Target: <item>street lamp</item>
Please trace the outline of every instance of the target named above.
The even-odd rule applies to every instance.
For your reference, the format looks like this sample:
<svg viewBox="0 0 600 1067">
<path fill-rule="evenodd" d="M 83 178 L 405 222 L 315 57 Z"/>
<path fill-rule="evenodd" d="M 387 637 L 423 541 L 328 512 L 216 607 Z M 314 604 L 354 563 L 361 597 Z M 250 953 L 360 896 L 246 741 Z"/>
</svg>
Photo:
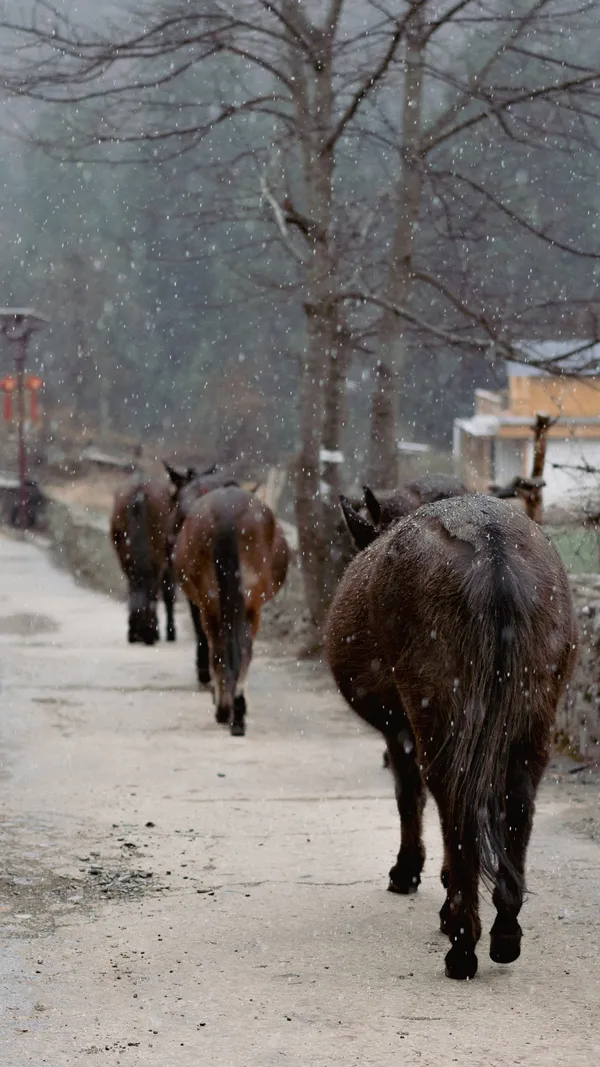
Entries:
<svg viewBox="0 0 600 1067">
<path fill-rule="evenodd" d="M 28 342 L 32 334 L 42 329 L 49 322 L 43 315 L 29 308 L 0 308 L 0 333 L 10 342 L 15 345 L 15 362 L 17 381 L 18 466 L 19 478 L 19 525 L 23 531 L 26 527 L 27 489 L 26 483 L 27 465 L 24 431 L 25 412 L 24 393 L 24 373 Z"/>
</svg>

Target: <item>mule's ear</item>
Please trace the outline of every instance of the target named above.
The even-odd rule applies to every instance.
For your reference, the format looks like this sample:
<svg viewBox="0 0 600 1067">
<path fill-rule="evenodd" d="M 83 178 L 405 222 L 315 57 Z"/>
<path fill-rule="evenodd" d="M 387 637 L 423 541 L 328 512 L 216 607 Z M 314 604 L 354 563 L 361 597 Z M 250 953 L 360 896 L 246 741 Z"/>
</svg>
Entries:
<svg viewBox="0 0 600 1067">
<path fill-rule="evenodd" d="M 368 486 L 363 486 L 363 489 L 365 504 L 374 526 L 378 526 L 381 519 L 381 506 L 375 495 Z"/>
<path fill-rule="evenodd" d="M 350 502 L 345 496 L 341 495 L 340 502 L 346 523 L 351 536 L 354 543 L 359 550 L 367 548 L 377 537 L 377 532 L 373 525 L 367 520 L 362 517 L 352 506 Z"/>
<path fill-rule="evenodd" d="M 174 487 L 178 490 L 182 489 L 184 485 L 186 485 L 190 479 L 188 470 L 183 472 L 171 466 L 165 461 L 163 459 L 163 464 L 168 475 Z"/>
</svg>

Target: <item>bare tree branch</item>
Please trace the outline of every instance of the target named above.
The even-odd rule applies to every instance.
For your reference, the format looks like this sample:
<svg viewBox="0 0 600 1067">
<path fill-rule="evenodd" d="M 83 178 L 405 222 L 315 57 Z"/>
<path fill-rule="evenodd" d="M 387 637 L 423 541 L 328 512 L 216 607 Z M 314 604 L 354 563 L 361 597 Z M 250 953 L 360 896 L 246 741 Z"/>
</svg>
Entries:
<svg viewBox="0 0 600 1067">
<path fill-rule="evenodd" d="M 540 240 L 556 248 L 583 259 L 589 259 L 596 260 L 600 259 L 600 252 L 594 252 L 569 245 L 546 233 L 512 210 L 488 189 L 473 179 L 455 170 L 441 171 L 435 172 L 438 177 L 448 177 L 457 182 L 467 185 L 495 207 L 515 224 Z"/>
<path fill-rule="evenodd" d="M 386 75 L 396 55 L 399 45 L 403 39 L 406 27 L 412 15 L 414 6 L 419 3 L 419 0 L 411 0 L 408 11 L 402 20 L 398 21 L 385 52 L 377 66 L 367 76 L 355 91 L 351 100 L 329 135 L 325 140 L 322 150 L 325 154 L 330 152 L 355 116 L 364 100 L 375 91 Z"/>
</svg>

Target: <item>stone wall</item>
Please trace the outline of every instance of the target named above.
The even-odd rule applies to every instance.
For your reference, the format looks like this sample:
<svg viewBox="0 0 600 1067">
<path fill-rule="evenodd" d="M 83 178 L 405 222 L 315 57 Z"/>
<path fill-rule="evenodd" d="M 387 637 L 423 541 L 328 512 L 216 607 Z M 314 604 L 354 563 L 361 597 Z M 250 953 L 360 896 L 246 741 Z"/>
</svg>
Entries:
<svg viewBox="0 0 600 1067">
<path fill-rule="evenodd" d="M 580 630 L 580 645 L 579 660 L 568 692 L 558 712 L 557 723 L 559 737 L 573 752 L 582 757 L 600 757 L 600 575 L 573 577 L 571 581 Z"/>
<path fill-rule="evenodd" d="M 110 539 L 108 518 L 90 514 L 86 509 L 74 507 L 50 496 L 45 516 L 45 530 L 50 542 L 50 551 L 55 562 L 69 570 L 78 580 L 96 590 L 121 599 L 126 595 L 125 581 Z"/>
</svg>

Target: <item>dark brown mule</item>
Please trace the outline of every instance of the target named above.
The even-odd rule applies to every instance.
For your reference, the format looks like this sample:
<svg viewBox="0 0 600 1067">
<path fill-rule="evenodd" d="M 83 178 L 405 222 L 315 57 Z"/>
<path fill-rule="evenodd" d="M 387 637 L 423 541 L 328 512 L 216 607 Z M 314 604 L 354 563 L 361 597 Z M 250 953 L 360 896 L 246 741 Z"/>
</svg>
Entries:
<svg viewBox="0 0 600 1067">
<path fill-rule="evenodd" d="M 186 517 L 199 499 L 215 488 L 239 485 L 227 472 L 218 469 L 216 464 L 200 471 L 193 467 L 189 467 L 184 471 L 180 471 L 166 463 L 163 463 L 174 489 L 173 505 L 169 525 L 169 558 L 171 560 L 178 534 L 182 527 Z M 208 642 L 202 626 L 199 609 L 192 600 L 188 600 L 196 639 L 196 667 L 199 686 L 209 685 L 211 680 Z"/>
<path fill-rule="evenodd" d="M 425 476 L 394 490 L 380 501 L 369 487 L 363 486 L 365 507 L 377 531 L 382 532 L 390 527 L 392 523 L 410 514 L 424 504 L 467 494 L 471 491 L 455 476 L 442 473 Z M 389 768 L 389 755 L 386 749 L 383 755 L 383 767 Z"/>
<path fill-rule="evenodd" d="M 158 595 L 162 592 L 167 618 L 166 636 L 168 641 L 174 641 L 176 636 L 174 618 L 175 587 L 168 552 L 169 525 L 172 506 L 172 494 L 168 484 L 157 481 L 136 481 L 116 494 L 110 525 L 111 538 L 129 587 L 129 618 L 128 639 L 130 643 L 140 642 L 151 645 L 159 640 L 157 609 Z"/>
<path fill-rule="evenodd" d="M 442 473 L 427 476 L 408 483 L 390 493 L 380 502 L 369 487 L 364 487 L 365 507 L 376 528 L 380 531 L 386 529 L 395 521 L 406 516 L 425 504 L 468 494 L 470 490 L 456 477 Z"/>
<path fill-rule="evenodd" d="M 394 775 L 401 826 L 401 847 L 390 873 L 390 890 L 405 894 L 417 889 L 424 861 L 422 822 L 426 783 L 438 804 L 444 840 L 442 882 L 448 895 L 440 914 L 442 929 L 452 945 L 446 957 L 446 974 L 453 978 L 473 978 L 477 968 L 475 948 L 481 932 L 478 910 L 478 877 L 492 887 L 497 915 L 491 931 L 490 957 L 498 963 L 510 963 L 520 955 L 521 929 L 517 919 L 525 890 L 525 857 L 533 819 L 535 794 L 548 758 L 557 703 L 573 666 L 577 636 L 567 577 L 560 558 L 539 527 L 513 506 L 477 493 L 424 506 L 380 535 L 345 502 L 348 526 L 361 552 L 349 565 L 332 602 L 325 635 L 326 653 L 339 689 L 355 711 L 385 736 Z"/>
<path fill-rule="evenodd" d="M 253 495 L 238 487 L 217 488 L 196 501 L 184 522 L 175 546 L 174 559 L 175 574 L 185 593 L 198 610 L 202 627 L 208 638 L 211 678 L 214 688 L 217 722 L 230 723 L 232 735 L 244 735 L 246 706 L 244 688 L 263 605 L 274 597 L 285 581 L 289 556 L 287 543 L 270 509 Z"/>
</svg>

